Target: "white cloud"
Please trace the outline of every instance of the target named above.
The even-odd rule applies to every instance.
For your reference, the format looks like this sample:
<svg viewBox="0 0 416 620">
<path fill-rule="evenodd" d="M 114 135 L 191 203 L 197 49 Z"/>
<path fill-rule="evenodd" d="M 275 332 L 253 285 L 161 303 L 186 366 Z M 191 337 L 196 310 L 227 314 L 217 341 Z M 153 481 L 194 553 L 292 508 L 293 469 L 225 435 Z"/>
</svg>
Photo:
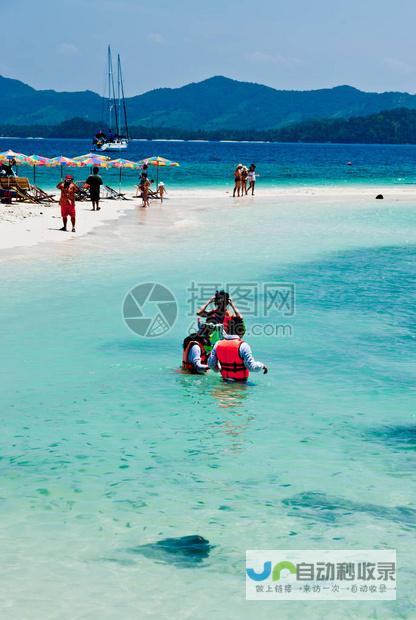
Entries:
<svg viewBox="0 0 416 620">
<path fill-rule="evenodd" d="M 79 49 L 74 45 L 70 43 L 62 42 L 58 47 L 58 53 L 64 56 L 71 57 L 77 56 L 79 53 Z"/>
<path fill-rule="evenodd" d="M 156 32 L 152 32 L 147 35 L 147 39 L 151 42 L 157 45 L 161 45 L 165 42 L 165 38 L 164 37 L 161 33 Z"/>
</svg>

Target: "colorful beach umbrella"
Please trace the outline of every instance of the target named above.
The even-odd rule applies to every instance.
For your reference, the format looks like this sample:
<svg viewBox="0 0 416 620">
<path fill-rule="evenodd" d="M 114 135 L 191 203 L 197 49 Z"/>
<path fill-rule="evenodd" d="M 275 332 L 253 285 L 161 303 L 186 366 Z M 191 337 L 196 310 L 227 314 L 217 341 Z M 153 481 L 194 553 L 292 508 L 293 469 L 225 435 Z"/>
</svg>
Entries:
<svg viewBox="0 0 416 620">
<path fill-rule="evenodd" d="M 92 157 L 88 157 L 81 159 L 77 160 L 75 160 L 80 162 L 85 165 L 91 166 L 104 167 L 108 167 L 109 163 L 106 159 L 99 158 L 95 156 L 90 156 Z"/>
<path fill-rule="evenodd" d="M 50 159 L 47 166 L 50 167 L 60 166 L 61 172 L 61 179 L 63 176 L 63 166 L 76 167 L 82 167 L 86 165 L 81 161 L 77 161 L 66 157 L 61 155 Z"/>
<path fill-rule="evenodd" d="M 21 153 L 15 152 L 9 149 L 9 150 L 2 152 L 0 152 L 0 160 L 4 161 L 14 159 L 19 163 L 24 163 L 23 160 L 27 158 L 27 155 Z"/>
<path fill-rule="evenodd" d="M 122 158 L 117 158 L 119 159 L 111 160 L 107 163 L 109 167 L 118 168 L 120 173 L 119 180 L 119 192 L 121 192 L 121 187 L 122 169 L 132 169 L 136 170 L 140 168 L 140 166 L 138 163 Z"/>
<path fill-rule="evenodd" d="M 156 185 L 158 185 L 159 173 L 159 167 L 178 167 L 181 165 L 177 162 L 175 162 L 160 156 L 153 156 L 140 161 L 139 164 L 142 165 L 146 164 L 151 166 L 155 166 L 157 170 L 157 178 Z"/>
<path fill-rule="evenodd" d="M 27 156 L 24 162 L 24 163 L 28 165 L 33 166 L 33 182 L 35 185 L 36 181 L 36 167 L 39 166 L 47 166 L 49 163 L 49 158 L 42 156 L 34 154 Z"/>
<path fill-rule="evenodd" d="M 98 155 L 100 154 L 90 152 L 86 154 L 74 157 L 73 160 L 76 161 L 80 161 L 84 162 L 85 160 L 94 159 L 98 161 L 106 161 L 110 160 L 110 157 L 103 155 Z"/>
</svg>

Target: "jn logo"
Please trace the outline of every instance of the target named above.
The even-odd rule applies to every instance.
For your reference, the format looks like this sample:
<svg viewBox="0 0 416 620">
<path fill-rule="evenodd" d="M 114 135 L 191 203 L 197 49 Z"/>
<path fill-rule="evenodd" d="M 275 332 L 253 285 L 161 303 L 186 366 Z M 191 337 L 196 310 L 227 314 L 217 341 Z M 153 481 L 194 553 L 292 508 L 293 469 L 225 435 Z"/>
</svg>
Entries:
<svg viewBox="0 0 416 620">
<path fill-rule="evenodd" d="M 257 572 L 251 568 L 246 568 L 247 576 L 254 581 L 263 581 L 269 579 L 271 575 L 272 581 L 280 581 L 282 571 L 289 571 L 290 574 L 297 575 L 297 569 L 295 565 L 291 562 L 287 561 L 282 561 L 276 564 L 272 568 L 272 563 L 269 561 L 265 561 L 263 567 L 263 571 Z"/>
</svg>

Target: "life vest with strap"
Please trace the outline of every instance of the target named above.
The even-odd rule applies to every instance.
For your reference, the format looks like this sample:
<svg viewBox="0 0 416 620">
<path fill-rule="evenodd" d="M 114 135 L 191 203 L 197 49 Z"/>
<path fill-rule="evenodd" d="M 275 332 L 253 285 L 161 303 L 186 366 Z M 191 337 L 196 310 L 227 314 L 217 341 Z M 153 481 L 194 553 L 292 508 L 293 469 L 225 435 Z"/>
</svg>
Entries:
<svg viewBox="0 0 416 620">
<path fill-rule="evenodd" d="M 231 379 L 239 381 L 244 381 L 248 379 L 249 375 L 249 371 L 246 367 L 240 353 L 240 348 L 243 341 L 239 339 L 223 340 L 219 341 L 216 346 L 216 352 L 218 361 L 219 361 L 221 373 L 223 379 Z"/>
<path fill-rule="evenodd" d="M 196 372 L 194 366 L 189 360 L 189 353 L 192 347 L 196 345 L 200 348 L 201 358 L 201 364 L 206 365 L 208 357 L 205 348 L 203 344 L 197 340 L 189 340 L 183 349 L 182 366 L 183 369 L 192 372 Z"/>
</svg>

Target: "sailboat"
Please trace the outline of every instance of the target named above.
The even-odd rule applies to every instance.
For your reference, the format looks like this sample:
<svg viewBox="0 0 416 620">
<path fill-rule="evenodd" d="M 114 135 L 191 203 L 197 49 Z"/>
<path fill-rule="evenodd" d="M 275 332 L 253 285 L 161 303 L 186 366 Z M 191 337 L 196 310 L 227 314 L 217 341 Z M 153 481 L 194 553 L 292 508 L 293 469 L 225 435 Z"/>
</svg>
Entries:
<svg viewBox="0 0 416 620">
<path fill-rule="evenodd" d="M 108 80 L 106 98 L 106 118 L 108 125 L 108 130 L 105 132 L 101 130 L 97 132 L 93 140 L 93 150 L 98 151 L 119 151 L 127 149 L 129 140 L 127 117 L 127 112 L 125 100 L 123 79 L 122 74 L 120 55 L 117 55 L 117 85 L 116 87 L 114 76 L 111 48 L 108 45 L 108 56 L 107 60 L 108 64 L 107 75 Z"/>
</svg>

